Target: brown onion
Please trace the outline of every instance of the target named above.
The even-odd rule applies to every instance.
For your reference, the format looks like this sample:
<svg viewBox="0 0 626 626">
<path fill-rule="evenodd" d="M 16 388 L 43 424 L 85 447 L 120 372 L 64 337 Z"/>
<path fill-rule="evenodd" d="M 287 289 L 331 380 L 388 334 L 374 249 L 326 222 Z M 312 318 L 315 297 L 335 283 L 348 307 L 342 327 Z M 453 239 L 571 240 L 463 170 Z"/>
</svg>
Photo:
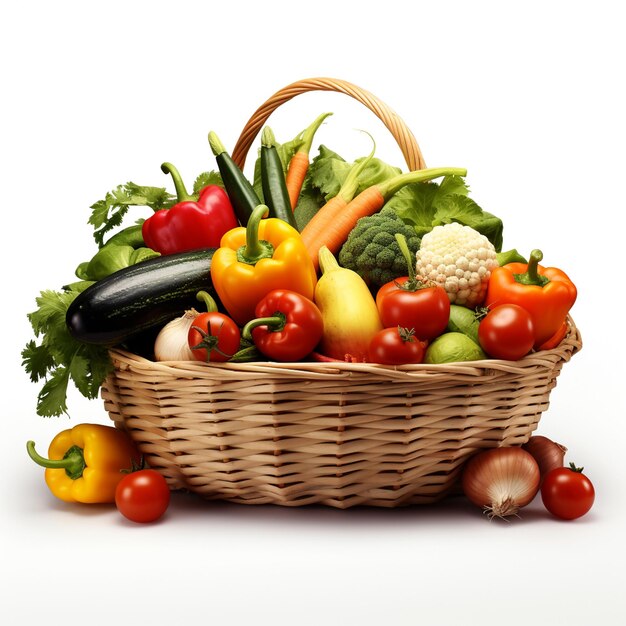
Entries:
<svg viewBox="0 0 626 626">
<path fill-rule="evenodd" d="M 540 481 L 542 482 L 545 475 L 553 469 L 564 466 L 564 459 L 567 448 L 555 442 L 544 436 L 539 435 L 531 437 L 527 443 L 521 446 L 533 456 L 539 467 L 540 471 Z"/>
<path fill-rule="evenodd" d="M 531 454 L 520 447 L 506 447 L 485 450 L 472 457 L 466 464 L 462 478 L 462 488 L 467 498 L 473 503 L 483 508 L 490 518 L 517 515 L 519 509 L 530 503 L 538 492 L 540 481 L 540 471 L 537 463 Z"/>
</svg>

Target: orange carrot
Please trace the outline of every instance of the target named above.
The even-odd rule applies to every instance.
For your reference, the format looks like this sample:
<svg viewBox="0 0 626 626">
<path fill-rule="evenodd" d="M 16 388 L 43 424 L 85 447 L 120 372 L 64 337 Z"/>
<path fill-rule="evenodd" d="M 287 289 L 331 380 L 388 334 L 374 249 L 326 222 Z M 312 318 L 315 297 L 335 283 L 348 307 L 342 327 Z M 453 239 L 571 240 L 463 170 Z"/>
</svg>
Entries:
<svg viewBox="0 0 626 626">
<path fill-rule="evenodd" d="M 309 156 L 315 134 L 325 119 L 333 113 L 323 113 L 306 129 L 300 135 L 302 143 L 298 150 L 294 154 L 290 160 L 286 175 L 286 184 L 291 204 L 292 210 L 295 209 L 309 166 Z"/>
<path fill-rule="evenodd" d="M 380 210 L 388 199 L 404 186 L 411 183 L 424 182 L 443 176 L 453 175 L 460 176 L 465 176 L 467 172 L 462 168 L 430 168 L 397 175 L 387 180 L 367 188 L 347 202 L 334 201 L 337 196 L 331 200 L 315 214 L 301 233 L 308 251 L 312 258 L 318 255 L 321 247 L 325 245 L 333 254 L 337 253 L 360 218 L 372 215 Z"/>
<path fill-rule="evenodd" d="M 375 152 L 375 142 L 373 142 L 373 148 L 368 156 L 353 165 L 336 195 L 326 202 L 305 226 L 300 233 L 317 272 L 319 268 L 319 248 L 326 243 L 325 234 L 329 229 L 330 225 L 354 197 L 358 189 L 359 183 L 358 177 L 370 162 Z"/>
</svg>

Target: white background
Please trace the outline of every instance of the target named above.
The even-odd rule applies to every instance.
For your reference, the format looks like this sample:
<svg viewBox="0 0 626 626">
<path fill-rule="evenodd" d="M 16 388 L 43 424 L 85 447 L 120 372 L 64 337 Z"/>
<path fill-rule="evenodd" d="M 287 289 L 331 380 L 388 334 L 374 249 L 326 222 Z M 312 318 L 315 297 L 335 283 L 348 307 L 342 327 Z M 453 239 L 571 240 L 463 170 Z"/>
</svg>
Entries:
<svg viewBox="0 0 626 626">
<path fill-rule="evenodd" d="M 2 421 L 0 618 L 64 625 L 70 617 L 86 624 L 440 624 L 519 623 L 585 625 L 624 624 L 624 477 L 623 309 L 625 208 L 624 33 L 617 2 L 327 2 L 130 2 L 83 3 L 62 1 L 5 4 L 0 37 L 2 105 L 0 146 L 2 189 Z M 585 346 L 564 368 L 537 432 L 562 442 L 596 485 L 597 501 L 589 515 L 569 524 L 551 519 L 537 499 L 510 523 L 488 520 L 463 500 L 405 510 L 286 509 L 209 503 L 192 496 L 175 495 L 165 519 L 147 527 L 126 522 L 113 507 L 67 506 L 48 493 L 41 470 L 26 456 L 25 441 L 33 438 L 43 452 L 56 432 L 82 422 L 110 423 L 101 403 L 70 394 L 70 417 L 45 419 L 34 413 L 39 385 L 31 384 L 21 366 L 20 350 L 32 336 L 26 317 L 41 289 L 55 289 L 72 279 L 75 266 L 94 252 L 88 207 L 120 182 L 172 186 L 158 168 L 163 161 L 174 161 L 190 185 L 197 172 L 216 168 L 205 136 L 214 129 L 231 149 L 248 117 L 269 95 L 295 80 L 317 76 L 341 77 L 375 93 L 401 116 L 416 135 L 429 166 L 466 166 L 473 199 L 505 221 L 505 247 L 543 248 L 546 263 L 564 268 L 579 287 L 579 298 L 572 312 Z M 367 153 L 370 144 L 355 128 L 368 128 L 378 141 L 378 156 L 401 166 L 401 154 L 375 116 L 351 99 L 337 94 L 308 94 L 283 107 L 270 118 L 277 138 L 290 138 L 323 110 L 335 111 L 317 138 L 352 159 Z"/>
</svg>

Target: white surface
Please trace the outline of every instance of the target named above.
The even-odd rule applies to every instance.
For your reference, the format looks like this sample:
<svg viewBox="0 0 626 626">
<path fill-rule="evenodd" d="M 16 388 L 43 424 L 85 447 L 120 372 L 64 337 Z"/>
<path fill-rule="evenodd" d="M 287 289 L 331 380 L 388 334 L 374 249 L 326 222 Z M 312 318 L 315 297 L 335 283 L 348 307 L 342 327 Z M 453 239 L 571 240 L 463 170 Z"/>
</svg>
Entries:
<svg viewBox="0 0 626 626">
<path fill-rule="evenodd" d="M 3 11 L 1 153 L 3 221 L 2 265 L 3 439 L 1 494 L 0 619 L 61 624 L 71 615 L 83 623 L 216 624 L 522 624 L 615 625 L 624 623 L 624 482 L 623 305 L 625 136 L 623 82 L 625 50 L 618 3 L 603 2 L 430 3 L 315 2 L 301 7 L 296 3 L 192 3 L 13 3 Z M 565 366 L 538 431 L 568 446 L 568 459 L 583 465 L 596 487 L 597 501 L 590 515 L 570 524 L 550 519 L 537 500 L 509 523 L 490 522 L 463 500 L 408 510 L 339 511 L 320 508 L 301 510 L 210 503 L 177 494 L 163 522 L 148 527 L 127 523 L 112 507 L 68 507 L 48 493 L 41 471 L 26 457 L 25 442 L 32 437 L 43 452 L 56 432 L 82 422 L 109 422 L 101 403 L 70 396 L 70 417 L 44 419 L 34 414 L 37 390 L 20 367 L 20 350 L 32 336 L 26 318 L 40 289 L 56 288 L 72 278 L 74 267 L 93 253 L 88 207 L 120 182 L 170 185 L 158 168 L 165 159 L 175 163 L 189 183 L 198 172 L 215 167 L 205 136 L 212 128 L 230 148 L 253 110 L 281 86 L 312 75 L 344 78 L 374 92 L 399 113 L 416 135 L 428 165 L 464 166 L 476 202 L 505 220 L 505 247 L 542 248 L 547 262 L 567 270 L 580 289 L 573 315 L 583 334 L 584 350 Z M 366 128 L 376 136 L 380 157 L 401 164 L 399 152 L 375 118 L 350 98 L 333 94 L 310 94 L 288 104 L 270 118 L 277 137 L 291 137 L 323 110 L 335 111 L 318 138 L 352 159 L 369 151 L 366 139 L 353 129 Z"/>
</svg>

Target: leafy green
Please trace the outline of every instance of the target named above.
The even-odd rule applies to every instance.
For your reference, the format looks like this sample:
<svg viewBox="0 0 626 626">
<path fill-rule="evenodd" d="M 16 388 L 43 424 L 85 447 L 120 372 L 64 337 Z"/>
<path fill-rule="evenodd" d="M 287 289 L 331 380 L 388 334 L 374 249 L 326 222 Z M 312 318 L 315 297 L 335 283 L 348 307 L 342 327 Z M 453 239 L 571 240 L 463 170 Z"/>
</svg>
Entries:
<svg viewBox="0 0 626 626">
<path fill-rule="evenodd" d="M 329 149 L 324 144 L 319 147 L 319 153 L 313 160 L 309 168 L 312 185 L 318 189 L 326 201 L 336 195 L 354 164 L 362 162 L 366 157 L 360 157 L 353 163 L 346 162 L 340 155 Z M 390 165 L 373 156 L 358 177 L 357 195 L 366 188 L 386 180 L 401 173 L 401 169 Z"/>
<path fill-rule="evenodd" d="M 199 195 L 200 191 L 205 187 L 209 185 L 216 185 L 221 187 L 225 187 L 224 186 L 220 173 L 216 171 L 207 171 L 209 172 L 204 172 L 199 175 L 194 182 L 193 189 L 193 195 Z"/>
<path fill-rule="evenodd" d="M 294 210 L 294 217 L 299 231 L 301 232 L 306 225 L 317 212 L 324 203 L 323 198 L 318 190 L 311 185 L 310 177 L 306 177 L 296 206 Z"/>
<path fill-rule="evenodd" d="M 469 197 L 469 190 L 463 178 L 455 176 L 445 176 L 441 183 L 431 182 L 409 184 L 399 191 L 385 204 L 385 208 L 394 210 L 406 223 L 412 225 L 419 236 L 422 236 L 436 226 L 456 222 L 472 227 L 489 239 L 497 251 L 501 251 L 503 240 L 503 224 L 501 219 L 485 211 L 473 200 Z"/>
<path fill-rule="evenodd" d="M 88 284 L 74 284 L 77 286 L 64 291 L 45 290 L 36 298 L 37 310 L 29 313 L 28 317 L 35 335 L 41 341 L 30 340 L 21 352 L 22 364 L 33 383 L 45 381 L 38 395 L 37 413 L 42 416 L 58 416 L 67 412 L 67 390 L 71 380 L 81 394 L 90 399 L 96 398 L 102 383 L 112 369 L 112 365 L 106 348 L 86 344 L 79 342 L 71 336 L 66 324 L 66 315 L 68 307 L 75 298 Z"/>
<path fill-rule="evenodd" d="M 176 197 L 171 194 L 164 188 L 144 186 L 140 186 L 128 181 L 125 185 L 119 185 L 113 190 L 106 193 L 105 198 L 96 202 L 90 207 L 92 212 L 88 221 L 94 228 L 93 237 L 100 248 L 103 244 L 106 233 L 121 225 L 123 219 L 131 206 L 145 206 L 150 208 L 154 211 L 171 207 L 176 201 Z"/>
</svg>

